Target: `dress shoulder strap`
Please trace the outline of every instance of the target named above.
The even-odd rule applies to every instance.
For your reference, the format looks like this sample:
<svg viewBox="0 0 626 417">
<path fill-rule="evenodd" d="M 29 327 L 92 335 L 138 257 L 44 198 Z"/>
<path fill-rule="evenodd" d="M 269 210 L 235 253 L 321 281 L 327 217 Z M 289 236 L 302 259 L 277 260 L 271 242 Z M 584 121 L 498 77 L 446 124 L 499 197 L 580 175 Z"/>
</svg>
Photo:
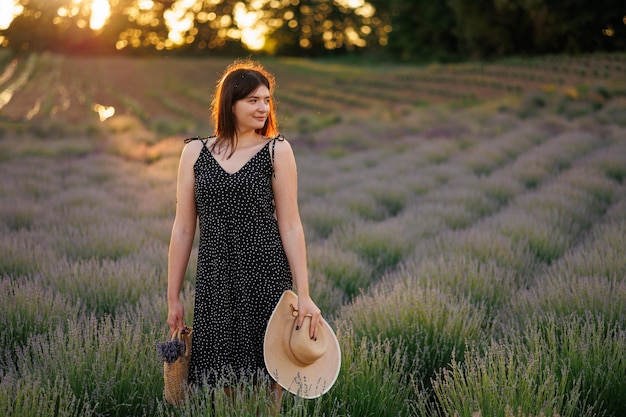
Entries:
<svg viewBox="0 0 626 417">
<path fill-rule="evenodd" d="M 280 134 L 271 139 L 272 141 L 271 158 L 272 168 L 272 172 L 275 179 L 276 177 L 274 169 L 274 165 L 275 145 L 277 140 L 280 141 L 284 141 L 285 139 L 286 138 L 282 135 Z"/>
<path fill-rule="evenodd" d="M 195 140 L 199 140 L 203 142 L 205 145 L 208 140 L 216 137 L 216 135 L 213 135 L 209 136 L 201 137 L 197 136 L 184 139 L 184 143 L 187 144 Z"/>
</svg>

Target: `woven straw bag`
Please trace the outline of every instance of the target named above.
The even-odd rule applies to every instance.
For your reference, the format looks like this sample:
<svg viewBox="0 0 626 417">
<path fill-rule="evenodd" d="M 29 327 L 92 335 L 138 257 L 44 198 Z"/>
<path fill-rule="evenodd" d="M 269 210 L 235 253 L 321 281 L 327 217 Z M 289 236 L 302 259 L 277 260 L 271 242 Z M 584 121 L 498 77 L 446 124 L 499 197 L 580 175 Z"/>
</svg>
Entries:
<svg viewBox="0 0 626 417">
<path fill-rule="evenodd" d="M 164 396 L 167 402 L 174 405 L 179 405 L 188 397 L 189 391 L 188 379 L 192 340 L 192 327 L 186 327 L 183 329 L 177 329 L 172 335 L 171 340 L 178 339 L 185 343 L 185 352 L 183 356 L 178 357 L 175 362 L 171 363 L 164 362 Z"/>
</svg>

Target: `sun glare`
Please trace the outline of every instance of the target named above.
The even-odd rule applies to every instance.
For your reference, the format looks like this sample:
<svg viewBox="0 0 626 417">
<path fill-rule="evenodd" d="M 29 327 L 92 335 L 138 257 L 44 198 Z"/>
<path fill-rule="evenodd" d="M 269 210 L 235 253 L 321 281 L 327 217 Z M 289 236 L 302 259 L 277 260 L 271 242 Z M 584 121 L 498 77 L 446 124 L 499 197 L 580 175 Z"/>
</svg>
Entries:
<svg viewBox="0 0 626 417">
<path fill-rule="evenodd" d="M 230 36 L 234 38 L 240 38 L 242 43 L 252 50 L 261 50 L 265 45 L 266 36 L 269 31 L 269 27 L 262 22 L 263 12 L 259 10 L 261 5 L 255 4 L 251 5 L 252 10 L 249 10 L 243 2 L 239 2 L 235 5 L 233 15 L 239 31 L 230 32 Z"/>
<path fill-rule="evenodd" d="M 91 5 L 90 28 L 93 30 L 101 30 L 109 18 L 111 14 L 109 0 L 93 0 Z"/>
<path fill-rule="evenodd" d="M 194 23 L 195 15 L 192 9 L 196 4 L 196 0 L 179 0 L 172 4 L 171 8 L 165 11 L 164 14 L 165 23 L 169 30 L 168 36 L 168 40 L 178 46 L 183 45 L 186 41 L 184 34 L 193 27 Z"/>
<path fill-rule="evenodd" d="M 154 2 L 151 0 L 139 0 L 138 2 L 138 6 L 139 10 L 150 10 L 154 6 Z"/>
<path fill-rule="evenodd" d="M 18 4 L 20 0 L 0 0 L 0 30 L 4 30 L 9 28 L 14 18 L 22 14 L 24 7 L 20 4 Z"/>
<path fill-rule="evenodd" d="M 109 0 L 72 0 L 69 5 L 60 7 L 57 11 L 57 18 L 55 18 L 55 23 L 60 21 L 61 18 L 65 18 L 79 16 L 89 17 L 89 21 L 88 25 L 90 29 L 97 31 L 103 28 L 111 15 L 111 9 Z M 87 21 L 83 19 L 79 19 L 76 24 L 82 28 L 87 27 Z"/>
</svg>

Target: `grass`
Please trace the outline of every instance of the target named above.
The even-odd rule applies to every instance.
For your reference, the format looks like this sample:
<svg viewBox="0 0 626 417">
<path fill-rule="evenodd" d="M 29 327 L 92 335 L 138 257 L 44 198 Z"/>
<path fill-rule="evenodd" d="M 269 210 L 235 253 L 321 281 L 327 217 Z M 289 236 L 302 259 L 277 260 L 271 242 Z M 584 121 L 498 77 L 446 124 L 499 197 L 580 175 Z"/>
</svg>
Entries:
<svg viewBox="0 0 626 417">
<path fill-rule="evenodd" d="M 345 333 L 339 332 L 339 336 L 342 341 L 342 350 L 343 358 L 341 370 L 337 383 L 337 390 L 342 393 L 333 397 L 323 399 L 327 410 L 335 410 L 336 415 L 356 415 L 365 416 L 388 415 L 407 415 L 412 396 L 410 375 L 406 371 L 408 358 L 403 349 L 394 348 L 390 340 L 381 339 L 373 340 L 367 337 L 360 338 L 348 329 Z M 357 396 L 361 401 L 349 401 L 350 396 Z M 313 413 L 309 415 L 320 415 Z"/>
<path fill-rule="evenodd" d="M 624 232 L 626 228 L 624 221 L 610 221 L 592 230 L 590 239 L 586 239 L 581 245 L 569 252 L 555 264 L 553 270 L 555 274 L 571 275 L 575 274 L 583 276 L 595 276 L 606 277 L 612 281 L 623 282 L 626 276 L 626 267 L 623 262 L 624 256 Z"/>
<path fill-rule="evenodd" d="M 24 347 L 17 350 L 17 358 L 15 364 L 9 368 L 26 379 L 43 376 L 49 384 L 59 380 L 67 383 L 78 399 L 88 398 L 88 405 L 92 407 L 97 414 L 120 415 L 151 413 L 155 408 L 156 399 L 153 393 L 158 392 L 162 381 L 156 361 L 152 360 L 154 355 L 155 330 L 147 334 L 137 331 L 134 324 L 127 321 L 123 318 L 115 319 L 108 317 L 99 320 L 94 317 L 79 317 L 50 330 L 46 335 L 30 339 Z"/>
<path fill-rule="evenodd" d="M 484 262 L 464 255 L 450 255 L 436 258 L 428 258 L 421 261 L 406 264 L 394 274 L 393 279 L 412 283 L 424 288 L 435 288 L 441 291 L 449 293 L 456 297 L 469 300 L 473 305 L 482 306 L 496 313 L 509 302 L 510 294 L 520 289 L 516 286 L 515 272 L 507 268 L 499 266 L 493 261 Z"/>
<path fill-rule="evenodd" d="M 463 352 L 466 342 L 481 340 L 489 329 L 489 319 L 483 308 L 472 305 L 463 298 L 451 296 L 432 288 L 423 288 L 411 282 L 388 282 L 376 287 L 370 295 L 361 297 L 341 312 L 342 318 L 358 337 L 378 338 L 391 343 L 395 351 L 406 351 L 407 359 L 406 369 L 415 381 L 426 383 L 435 372 L 449 363 L 455 352 Z"/>
<path fill-rule="evenodd" d="M 307 60 L 267 59 L 267 65 L 277 73 L 280 121 L 297 154 L 300 210 L 308 242 L 310 292 L 339 336 L 343 360 L 338 382 L 328 394 L 311 402 L 285 395 L 282 416 L 402 416 L 625 416 L 626 294 L 626 146 L 623 142 L 626 89 L 614 75 L 623 73 L 623 53 L 593 57 L 556 57 L 421 68 L 402 65 L 359 66 Z M 211 130 L 205 119 L 213 78 L 226 64 L 226 60 L 150 60 L 115 58 L 38 56 L 15 63 L 0 54 L 0 65 L 10 70 L 0 90 L 29 77 L 2 110 L 0 122 L 0 316 L 0 414 L 8 416 L 254 416 L 269 405 L 266 391 L 247 383 L 232 401 L 220 390 L 199 390 L 183 407 L 172 407 L 162 399 L 162 365 L 156 359 L 155 343 L 167 339 L 166 314 L 167 247 L 175 208 L 175 183 L 182 138 Z M 182 292 L 187 324 L 192 321 L 197 239 Z M 95 103 L 116 106 L 116 116 L 100 124 L 91 107 Z M 41 109 L 29 120 L 24 118 L 38 101 Z"/>
<path fill-rule="evenodd" d="M 365 222 L 359 222 L 343 229 L 333 235 L 332 241 L 339 247 L 344 247 L 360 256 L 372 269 L 374 277 L 380 276 L 396 267 L 412 249 L 410 234 L 406 233 L 402 222 L 395 219 L 371 225 Z"/>
<path fill-rule="evenodd" d="M 607 323 L 623 326 L 626 322 L 626 315 L 622 308 L 626 295 L 626 285 L 622 282 L 612 282 L 603 277 L 581 277 L 562 275 L 549 275 L 533 288 L 520 292 L 517 297 L 511 304 L 510 309 L 503 313 L 513 324 L 520 325 L 534 315 L 552 315 L 556 317 L 569 317 L 576 316 L 584 319 L 591 312 L 600 315 Z"/>
<path fill-rule="evenodd" d="M 475 415 L 506 416 L 512 410 L 517 410 L 525 415 L 594 416 L 585 406 L 582 410 L 578 405 L 580 399 L 583 395 L 579 379 L 568 385 L 562 381 L 572 378 L 567 368 L 547 362 L 540 354 L 548 346 L 542 346 L 540 341 L 534 346 L 526 346 L 522 343 L 510 344 L 494 342 L 483 352 L 475 348 L 469 350 L 461 362 L 452 359 L 450 368 L 443 371 L 434 382 L 434 392 L 442 413 L 469 416 Z"/>
<path fill-rule="evenodd" d="M 0 309 L 2 313 L 1 325 L 4 330 L 1 337 L 5 346 L 16 346 L 25 345 L 30 337 L 47 333 L 50 329 L 62 324 L 67 317 L 76 317 L 85 311 L 83 305 L 79 302 L 73 302 L 57 289 L 47 286 L 41 277 L 37 276 L 31 280 L 25 277 L 12 278 L 6 274 L 0 282 L 0 295 L 2 302 Z"/>
<path fill-rule="evenodd" d="M 16 415 L 28 417 L 60 415 L 70 416 L 74 415 L 87 417 L 98 415 L 90 408 L 89 404 L 79 401 L 74 392 L 67 382 L 62 379 L 50 382 L 43 382 L 38 379 L 25 380 L 12 374 L 3 374 L 0 386 L 0 411 L 5 415 Z"/>
<path fill-rule="evenodd" d="M 372 267 L 365 262 L 357 253 L 344 249 L 340 246 L 334 246 L 328 243 L 323 245 L 309 245 L 308 254 L 309 269 L 314 273 L 318 271 L 326 277 L 332 284 L 335 287 L 342 290 L 348 300 L 352 299 L 362 291 L 367 289 L 368 285 L 373 281 L 372 277 L 373 273 Z"/>
</svg>

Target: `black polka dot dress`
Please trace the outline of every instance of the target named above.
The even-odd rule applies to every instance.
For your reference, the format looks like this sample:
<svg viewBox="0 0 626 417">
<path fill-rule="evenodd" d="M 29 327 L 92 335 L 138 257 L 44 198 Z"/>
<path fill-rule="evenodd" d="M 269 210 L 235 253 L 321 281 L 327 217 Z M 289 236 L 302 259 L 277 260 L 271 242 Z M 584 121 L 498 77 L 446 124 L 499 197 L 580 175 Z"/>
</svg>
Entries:
<svg viewBox="0 0 626 417">
<path fill-rule="evenodd" d="M 190 366 L 190 381 L 198 385 L 235 384 L 242 378 L 266 374 L 263 356 L 263 339 L 269 317 L 283 292 L 292 287 L 292 276 L 279 234 L 276 220 L 272 185 L 273 167 L 272 158 L 276 139 L 272 139 L 236 173 L 227 173 L 211 154 L 206 139 L 194 167 L 195 179 L 195 200 L 199 221 L 200 234 L 193 323 L 194 330 Z"/>
</svg>

